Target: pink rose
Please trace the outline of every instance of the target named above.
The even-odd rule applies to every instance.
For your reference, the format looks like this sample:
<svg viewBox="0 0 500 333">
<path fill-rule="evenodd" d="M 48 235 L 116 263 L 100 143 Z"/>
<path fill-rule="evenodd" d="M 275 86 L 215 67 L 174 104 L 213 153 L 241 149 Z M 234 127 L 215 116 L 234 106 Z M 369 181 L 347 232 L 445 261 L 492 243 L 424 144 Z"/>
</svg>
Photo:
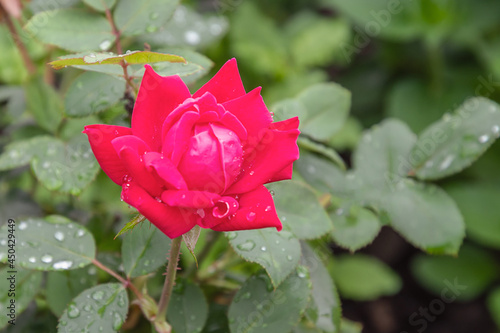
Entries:
<svg viewBox="0 0 500 333">
<path fill-rule="evenodd" d="M 275 227 L 281 231 L 282 225 L 276 213 L 272 196 L 262 184 L 292 178 L 292 163 L 300 156 L 296 142 L 299 133 L 298 118 L 273 123 L 272 116 L 263 101 L 259 87 L 246 94 L 237 67 L 236 59 L 232 59 L 226 63 L 212 79 L 192 95 L 179 76 L 160 77 L 150 66 L 146 67 L 132 116 L 132 128 L 110 125 L 91 125 L 84 127 L 92 149 L 102 169 L 116 183 L 122 186 L 122 199 L 135 208 L 170 238 L 178 237 L 197 225 L 219 231 L 227 231 Z"/>
</svg>

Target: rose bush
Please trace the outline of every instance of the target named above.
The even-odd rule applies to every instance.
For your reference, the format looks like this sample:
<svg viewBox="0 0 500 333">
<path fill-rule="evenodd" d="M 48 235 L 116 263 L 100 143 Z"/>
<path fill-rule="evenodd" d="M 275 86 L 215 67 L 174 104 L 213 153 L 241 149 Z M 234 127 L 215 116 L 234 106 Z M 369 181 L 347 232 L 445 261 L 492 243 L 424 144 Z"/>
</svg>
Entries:
<svg viewBox="0 0 500 333">
<path fill-rule="evenodd" d="M 122 186 L 122 199 L 135 208 L 169 237 L 174 238 L 187 232 L 197 225 L 219 231 L 226 231 L 274 227 L 279 230 L 283 227 L 276 213 L 272 196 L 263 184 L 292 178 L 292 163 L 300 156 L 296 141 L 299 134 L 298 117 L 275 123 L 260 94 L 260 87 L 246 93 L 238 71 L 236 59 L 227 62 L 213 78 L 192 95 L 179 76 L 161 77 L 151 67 L 147 66 L 133 111 L 131 128 L 111 125 L 90 125 L 85 127 L 91 147 L 102 169 L 116 183 Z"/>
</svg>

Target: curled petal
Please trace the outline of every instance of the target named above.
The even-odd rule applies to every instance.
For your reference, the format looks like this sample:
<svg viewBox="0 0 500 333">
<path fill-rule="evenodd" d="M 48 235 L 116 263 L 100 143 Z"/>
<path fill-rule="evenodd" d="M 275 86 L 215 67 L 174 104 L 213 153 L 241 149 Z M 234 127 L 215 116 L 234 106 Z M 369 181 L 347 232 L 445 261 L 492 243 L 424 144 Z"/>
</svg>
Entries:
<svg viewBox="0 0 500 333">
<path fill-rule="evenodd" d="M 258 144 L 272 122 L 272 117 L 263 100 L 260 94 L 261 88 L 259 87 L 244 95 L 236 99 L 223 103 L 224 108 L 239 120 L 247 130 L 247 139 L 244 145 L 245 150 L 250 150 Z"/>
<path fill-rule="evenodd" d="M 133 134 L 139 136 L 150 146 L 153 151 L 159 151 L 161 147 L 162 126 L 166 118 L 176 107 L 187 99 L 191 97 L 190 91 L 178 75 L 173 76 L 163 77 L 154 72 L 150 65 L 146 65 L 146 70 L 142 80 L 132 116 L 132 128 Z"/>
<path fill-rule="evenodd" d="M 213 207 L 215 203 L 220 197 L 219 195 L 214 193 L 202 191 L 176 190 L 167 190 L 162 193 L 161 198 L 163 202 L 170 206 L 175 206 L 180 207 L 197 209 L 204 208 Z"/>
<path fill-rule="evenodd" d="M 172 162 L 168 158 L 164 158 L 161 153 L 153 152 L 147 152 L 143 157 L 145 166 L 149 171 L 154 173 L 166 184 L 168 188 L 183 189 L 187 189 L 187 185 L 185 181 L 180 173 Z"/>
<path fill-rule="evenodd" d="M 229 194 L 243 193 L 254 189 L 263 184 L 283 177 L 289 175 L 291 176 L 289 167 L 299 156 L 299 150 L 296 142 L 300 131 L 294 126 L 298 126 L 298 119 L 292 119 L 283 123 L 278 125 L 282 130 L 275 128 L 267 130 L 265 135 L 254 149 L 249 153 L 245 152 L 244 161 L 242 167 L 242 173 L 235 183 L 225 192 Z"/>
<path fill-rule="evenodd" d="M 163 141 L 162 150 L 163 154 L 169 158 L 174 165 L 178 165 L 180 160 L 187 149 L 191 138 L 194 126 L 200 117 L 198 113 L 193 111 L 188 111 L 181 116 L 178 122 L 175 123 L 168 131 L 163 133 Z"/>
<path fill-rule="evenodd" d="M 233 58 L 224 64 L 218 72 L 192 96 L 195 97 L 201 97 L 204 93 L 209 92 L 216 98 L 219 103 L 222 103 L 241 96 L 245 94 L 245 90 L 237 67 L 236 59 Z"/>
<path fill-rule="evenodd" d="M 189 231 L 197 224 L 200 217 L 189 210 L 180 208 L 167 206 L 166 204 L 159 202 L 147 193 L 144 189 L 132 182 L 131 184 L 124 184 L 122 191 L 122 199 L 129 204 L 134 207 L 152 223 L 171 239 L 178 237 Z"/>
<path fill-rule="evenodd" d="M 213 230 L 222 231 L 249 230 L 270 227 L 275 227 L 279 232 L 282 228 L 282 225 L 277 215 L 272 197 L 268 190 L 263 186 L 261 186 L 256 189 L 240 196 L 239 200 L 239 209 L 234 215 L 223 218 L 219 223 L 210 226 Z M 202 227 L 207 221 L 207 217 L 200 222 Z"/>
<path fill-rule="evenodd" d="M 123 179 L 127 172 L 127 170 L 123 163 L 118 156 L 111 142 L 114 139 L 123 136 L 131 135 L 133 131 L 129 128 L 120 126 L 108 125 L 91 125 L 85 126 L 83 133 L 87 134 L 91 148 L 100 166 L 112 181 L 119 185 L 123 184 Z"/>
</svg>

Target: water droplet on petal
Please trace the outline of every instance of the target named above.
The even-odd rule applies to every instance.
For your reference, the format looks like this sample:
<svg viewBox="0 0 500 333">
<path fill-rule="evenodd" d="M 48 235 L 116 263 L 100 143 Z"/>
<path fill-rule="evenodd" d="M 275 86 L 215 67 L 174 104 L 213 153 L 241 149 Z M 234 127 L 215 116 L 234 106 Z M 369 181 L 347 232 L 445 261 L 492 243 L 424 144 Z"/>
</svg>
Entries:
<svg viewBox="0 0 500 333">
<path fill-rule="evenodd" d="M 264 211 L 267 212 L 271 211 L 272 209 L 272 207 L 271 206 L 267 206 Z"/>
<path fill-rule="evenodd" d="M 50 255 L 46 254 L 47 255 L 43 255 L 41 258 L 41 261 L 45 263 L 51 263 L 53 259 L 54 258 Z"/>
<path fill-rule="evenodd" d="M 197 214 L 202 218 L 206 217 L 205 216 L 205 210 L 200 208 L 200 209 L 197 210 Z"/>
<path fill-rule="evenodd" d="M 253 176 L 255 173 L 255 171 L 250 171 L 249 174 L 251 176 Z"/>
<path fill-rule="evenodd" d="M 246 218 L 249 222 L 253 222 L 254 221 L 256 217 L 256 213 L 254 212 L 249 212 L 246 217 Z"/>
</svg>

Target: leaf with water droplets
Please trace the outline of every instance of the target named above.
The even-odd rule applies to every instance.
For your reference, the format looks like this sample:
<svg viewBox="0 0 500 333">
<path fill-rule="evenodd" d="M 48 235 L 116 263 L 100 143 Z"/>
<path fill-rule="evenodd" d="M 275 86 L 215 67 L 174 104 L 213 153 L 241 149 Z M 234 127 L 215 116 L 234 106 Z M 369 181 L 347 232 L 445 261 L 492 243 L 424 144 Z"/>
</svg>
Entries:
<svg viewBox="0 0 500 333">
<path fill-rule="evenodd" d="M 435 254 L 456 254 L 465 236 L 465 224 L 458 208 L 454 201 L 439 187 L 429 184 L 422 184 L 409 180 L 399 181 L 394 191 L 387 193 L 380 198 L 381 205 L 389 217 L 391 226 L 411 243 L 427 252 Z"/>
<path fill-rule="evenodd" d="M 229 308 L 228 315 L 230 328 L 231 332 L 262 333 L 288 333 L 297 324 L 308 304 L 311 291 L 308 270 L 299 265 L 275 290 L 268 276 L 263 272 L 250 277 L 236 294 Z"/>
<path fill-rule="evenodd" d="M 69 116 L 74 116 L 79 117 L 89 115 L 103 111 L 118 103 L 123 96 L 125 91 L 125 82 L 116 77 L 94 72 L 86 72 L 76 78 L 70 86 L 65 97 L 65 113 Z"/>
<path fill-rule="evenodd" d="M 174 288 L 171 298 L 168 310 L 167 317 L 168 322 L 176 333 L 197 333 L 201 332 L 208 317 L 208 306 L 206 298 L 201 288 L 194 284 L 183 280 L 178 282 Z"/>
<path fill-rule="evenodd" d="M 265 229 L 263 230 L 249 230 L 227 233 L 229 242 L 234 250 L 245 260 L 257 263 L 266 269 L 274 285 L 277 286 L 293 271 L 298 264 L 300 259 L 300 244 L 297 238 L 291 232 L 284 230 L 280 232 L 273 229 Z"/>
<path fill-rule="evenodd" d="M 377 216 L 372 211 L 356 205 L 344 208 L 340 207 L 330 213 L 330 217 L 334 225 L 334 229 L 331 234 L 335 242 L 342 247 L 349 249 L 351 251 L 355 251 L 371 243 L 378 234 L 381 228 L 381 224 Z"/>
<path fill-rule="evenodd" d="M 167 256 L 171 241 L 170 239 L 153 225 L 149 223 L 142 223 L 141 226 L 124 235 L 122 245 L 122 257 L 125 273 L 130 277 L 135 277 L 148 274 L 155 271 L 166 262 Z"/>
<path fill-rule="evenodd" d="M 15 141 L 11 143 L 4 148 L 4 152 L 0 156 L 0 171 L 8 170 L 26 165 L 30 162 L 35 155 L 40 152 L 41 147 L 45 147 L 49 142 L 54 142 L 54 138 L 49 136 L 38 136 L 28 139 Z"/>
<path fill-rule="evenodd" d="M 190 231 L 182 235 L 184 243 L 190 252 L 194 259 L 197 267 L 198 267 L 198 262 L 195 254 L 194 251 L 196 244 L 200 235 L 201 229 L 202 228 L 197 225 L 195 225 Z"/>
<path fill-rule="evenodd" d="M 94 179 L 99 170 L 99 166 L 94 157 L 87 139 L 83 136 L 76 136 L 66 143 L 56 139 L 39 146 L 40 151 L 36 154 L 31 163 L 32 168 L 38 180 L 50 190 L 54 190 L 75 195 L 79 195 L 85 186 Z"/>
<path fill-rule="evenodd" d="M 46 297 L 47 303 L 52 312 L 58 317 L 61 316 L 68 303 L 81 292 L 97 284 L 97 277 L 96 270 L 94 266 L 84 268 L 72 270 L 49 272 L 47 276 L 46 285 Z"/>
<path fill-rule="evenodd" d="M 45 219 L 36 218 L 23 220 L 19 221 L 16 226 L 16 259 L 19 266 L 30 269 L 47 271 L 75 269 L 83 267 L 91 263 L 95 256 L 95 242 L 91 233 L 81 226 L 65 218 L 57 216 L 50 216 Z M 0 248 L 0 262 L 6 262 L 6 257 L 4 252 L 5 246 L 4 249 Z M 6 225 L 0 229 L 0 235 L 7 235 Z M 0 243 L 6 240 L 4 236 L 0 236 Z"/>
<path fill-rule="evenodd" d="M 0 329 L 6 326 L 11 318 L 6 315 L 10 313 L 8 307 L 12 305 L 11 300 L 15 299 L 15 309 L 14 313 L 18 316 L 22 313 L 37 294 L 41 286 L 43 274 L 40 272 L 19 268 L 15 268 L 15 281 L 8 279 L 13 273 L 8 271 L 13 271 L 8 267 L 0 268 L 0 290 L 2 291 L 0 294 L 0 306 L 3 312 L 0 318 Z M 12 289 L 12 283 L 15 283 L 15 296 L 9 295 L 9 290 Z M 6 232 L 1 234 L 6 235 Z M 4 245 L 3 248 L 7 248 Z"/>
<path fill-rule="evenodd" d="M 319 202 L 315 194 L 309 187 L 302 183 L 295 181 L 285 181 L 267 185 L 268 189 L 274 192 L 273 197 L 278 215 L 282 223 L 286 226 L 300 239 L 313 239 L 318 238 L 332 230 L 332 223 L 324 209 Z"/>
<path fill-rule="evenodd" d="M 40 127 L 52 133 L 56 132 L 62 119 L 63 106 L 59 94 L 52 86 L 48 84 L 40 77 L 35 77 L 29 81 L 25 88 L 26 96 L 26 105 Z"/>
<path fill-rule="evenodd" d="M 440 179 L 457 173 L 468 167 L 486 151 L 496 140 L 500 135 L 500 106 L 493 101 L 480 97 L 467 99 L 453 114 L 445 114 L 441 120 L 431 125 L 422 132 L 411 152 L 408 160 L 413 167 L 411 173 L 420 179 L 431 180 Z"/>
<path fill-rule="evenodd" d="M 70 333 L 83 331 L 88 332 L 115 332 L 119 331 L 125 320 L 127 315 L 129 302 L 126 290 L 120 283 L 107 283 L 85 290 L 70 302 L 59 320 L 58 333 Z"/>
<path fill-rule="evenodd" d="M 36 36 L 37 39 L 48 44 L 52 44 L 67 50 L 77 52 L 93 50 L 99 50 L 101 43 L 105 40 L 111 41 L 115 39 L 108 22 L 105 17 L 86 9 L 73 9 L 60 9 L 40 12 L 34 15 L 27 23 L 25 29 L 29 35 Z"/>
<path fill-rule="evenodd" d="M 100 53 L 92 53 L 81 56 L 80 54 L 72 55 L 67 55 L 49 63 L 54 69 L 60 69 L 69 66 L 86 66 L 103 65 L 101 66 L 110 65 L 120 65 L 123 61 L 129 65 L 162 62 L 171 62 L 184 63 L 187 61 L 182 57 L 177 55 L 146 51 L 127 51 L 127 53 L 119 55 L 108 52 Z"/>
<path fill-rule="evenodd" d="M 114 10 L 113 17 L 118 29 L 119 29 L 124 36 L 137 35 L 149 32 L 153 32 L 164 26 L 172 16 L 179 2 L 178 0 L 145 0 L 141 1 L 131 0 L 120 0 Z"/>
<path fill-rule="evenodd" d="M 312 286 L 311 299 L 306 312 L 305 317 L 315 324 L 315 327 L 325 332 L 340 332 L 341 309 L 340 298 L 327 269 L 320 258 L 308 244 L 302 241 L 301 243 L 302 247 L 303 262 L 308 267 Z M 310 315 L 311 311 L 315 315 Z"/>
</svg>

